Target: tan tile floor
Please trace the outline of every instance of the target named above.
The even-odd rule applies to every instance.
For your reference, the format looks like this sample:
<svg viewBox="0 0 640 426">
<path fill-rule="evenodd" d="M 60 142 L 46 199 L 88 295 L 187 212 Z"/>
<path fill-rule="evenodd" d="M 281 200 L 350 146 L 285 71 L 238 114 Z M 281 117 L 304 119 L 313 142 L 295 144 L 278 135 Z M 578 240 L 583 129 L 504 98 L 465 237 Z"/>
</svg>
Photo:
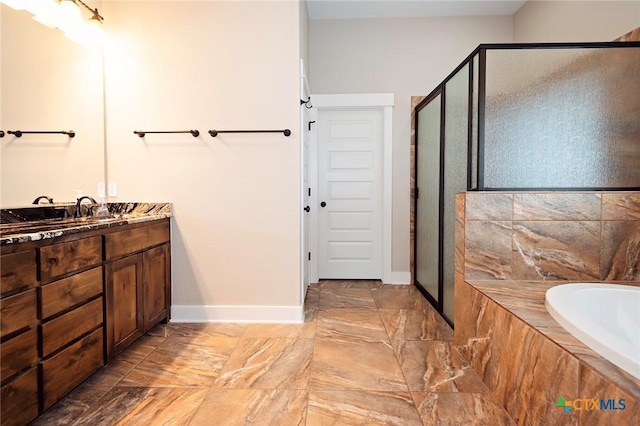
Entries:
<svg viewBox="0 0 640 426">
<path fill-rule="evenodd" d="M 299 325 L 232 324 L 179 324 L 159 325 L 38 419 L 36 425 L 294 425 L 509 425 L 513 421 L 490 396 L 487 388 L 452 345 L 453 331 L 413 287 L 381 285 L 378 281 L 323 281 L 310 287 L 306 299 L 306 322 Z"/>
</svg>

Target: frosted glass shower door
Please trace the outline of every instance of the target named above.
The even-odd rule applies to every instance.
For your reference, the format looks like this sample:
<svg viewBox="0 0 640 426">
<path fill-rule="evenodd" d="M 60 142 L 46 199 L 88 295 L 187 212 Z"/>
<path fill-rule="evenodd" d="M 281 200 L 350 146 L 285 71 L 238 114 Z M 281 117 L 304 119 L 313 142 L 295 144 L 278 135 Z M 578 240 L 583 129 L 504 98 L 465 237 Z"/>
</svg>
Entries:
<svg viewBox="0 0 640 426">
<path fill-rule="evenodd" d="M 439 264 L 440 252 L 439 248 L 440 232 L 439 220 L 440 212 L 440 183 L 441 95 L 439 94 L 417 112 L 416 169 L 416 185 L 417 191 L 415 217 L 415 278 L 416 284 L 424 288 L 439 306 L 440 305 Z"/>
<path fill-rule="evenodd" d="M 469 65 L 465 65 L 445 85 L 444 173 L 443 214 L 442 222 L 443 226 L 443 262 L 442 267 L 443 275 L 442 314 L 452 322 L 454 317 L 454 287 L 455 265 L 455 195 L 459 192 L 465 192 L 467 188 L 467 178 L 469 122 Z"/>
</svg>

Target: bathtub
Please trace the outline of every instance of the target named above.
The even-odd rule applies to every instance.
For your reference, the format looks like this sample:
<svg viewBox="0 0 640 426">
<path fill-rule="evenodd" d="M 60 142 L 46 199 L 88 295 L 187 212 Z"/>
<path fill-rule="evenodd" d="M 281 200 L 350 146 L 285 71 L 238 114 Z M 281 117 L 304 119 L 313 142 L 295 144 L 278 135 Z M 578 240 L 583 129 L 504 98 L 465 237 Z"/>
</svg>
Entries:
<svg viewBox="0 0 640 426">
<path fill-rule="evenodd" d="M 546 292 L 545 306 L 552 317 L 565 329 L 594 351 L 635 377 L 640 380 L 640 287 L 602 283 L 576 283 L 559 285 L 551 288 Z"/>
</svg>

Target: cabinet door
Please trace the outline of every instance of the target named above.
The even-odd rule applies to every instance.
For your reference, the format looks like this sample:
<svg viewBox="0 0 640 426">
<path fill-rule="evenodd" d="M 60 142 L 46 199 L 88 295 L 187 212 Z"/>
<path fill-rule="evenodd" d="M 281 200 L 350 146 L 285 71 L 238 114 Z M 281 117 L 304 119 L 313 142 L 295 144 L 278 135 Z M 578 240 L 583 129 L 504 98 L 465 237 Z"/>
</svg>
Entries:
<svg viewBox="0 0 640 426">
<path fill-rule="evenodd" d="M 143 334 L 142 285 L 143 281 L 142 254 L 137 254 L 106 264 L 106 295 L 107 346 L 107 358 L 111 359 Z"/>
<path fill-rule="evenodd" d="M 169 316 L 170 286 L 170 248 L 169 243 L 146 251 L 143 254 L 144 311 L 144 331 L 147 331 L 159 322 Z"/>
</svg>

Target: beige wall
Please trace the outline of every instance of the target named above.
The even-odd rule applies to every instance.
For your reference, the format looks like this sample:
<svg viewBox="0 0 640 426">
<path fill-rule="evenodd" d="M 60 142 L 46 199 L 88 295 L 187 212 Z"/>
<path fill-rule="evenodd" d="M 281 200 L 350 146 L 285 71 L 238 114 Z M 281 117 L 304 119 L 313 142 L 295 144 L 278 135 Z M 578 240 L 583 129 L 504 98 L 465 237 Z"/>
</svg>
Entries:
<svg viewBox="0 0 640 426">
<path fill-rule="evenodd" d="M 173 304 L 178 306 L 213 305 L 209 318 L 216 315 L 216 306 L 300 306 L 300 289 L 299 54 L 299 6 L 297 2 L 228 2 L 221 2 L 162 2 L 107 2 L 104 13 L 108 20 L 109 43 L 106 50 L 108 170 L 109 180 L 119 185 L 119 200 L 165 200 L 173 203 L 174 219 L 172 224 Z M 279 129 L 290 128 L 293 134 L 288 138 L 280 134 L 222 134 L 214 139 L 207 134 L 208 129 Z M 201 130 L 200 138 L 189 135 L 148 135 L 144 140 L 131 133 L 135 130 Z"/>
<path fill-rule="evenodd" d="M 300 28 L 299 31 L 300 38 L 299 42 L 300 46 L 300 56 L 303 60 L 307 69 L 309 65 L 309 20 L 308 15 L 307 0 L 300 0 L 299 15 L 299 24 Z"/>
<path fill-rule="evenodd" d="M 636 0 L 630 1 L 555 1 L 529 0 L 514 14 L 514 41 L 519 43 L 524 42 L 552 42 L 611 41 L 628 32 L 640 26 L 640 1 Z"/>
<path fill-rule="evenodd" d="M 512 17 L 467 17 L 463 18 L 343 20 L 310 20 L 310 80 L 312 93 L 348 93 L 387 92 L 395 94 L 393 130 L 393 190 L 392 271 L 397 272 L 409 272 L 410 168 L 410 100 L 412 95 L 426 95 L 432 90 L 480 43 L 512 42 L 513 36 Z"/>
<path fill-rule="evenodd" d="M 1 4 L 0 55 L 2 62 L 0 105 L 0 130 L 61 131 L 75 130 L 76 135 L 73 139 L 61 134 L 47 135 L 23 135 L 20 139 L 7 134 L 0 141 L 1 174 L 0 207 L 12 207 L 28 205 L 39 195 L 50 195 L 56 202 L 75 201 L 76 189 L 95 197 L 97 182 L 104 182 L 104 162 L 102 53 L 70 41 L 59 30 L 48 28 L 31 19 L 31 14 L 25 11 L 17 11 Z"/>
</svg>

